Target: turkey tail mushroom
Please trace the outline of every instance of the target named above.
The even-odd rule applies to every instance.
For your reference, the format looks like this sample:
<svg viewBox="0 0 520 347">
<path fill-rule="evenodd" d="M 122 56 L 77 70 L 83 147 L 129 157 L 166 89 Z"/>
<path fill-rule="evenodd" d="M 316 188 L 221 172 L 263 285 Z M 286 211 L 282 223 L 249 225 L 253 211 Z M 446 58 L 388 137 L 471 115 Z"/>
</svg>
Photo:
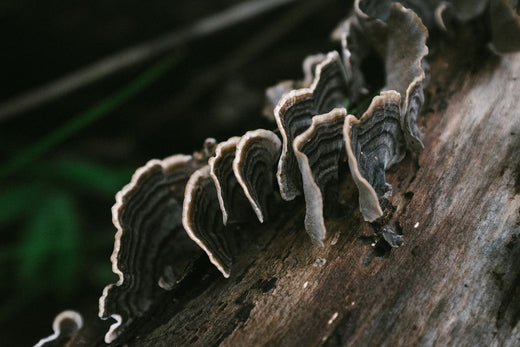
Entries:
<svg viewBox="0 0 520 347">
<path fill-rule="evenodd" d="M 295 89 L 309 87 L 315 79 L 316 67 L 328 57 L 325 54 L 319 53 L 317 54 L 309 55 L 302 61 L 302 68 L 304 76 L 302 81 L 286 80 L 282 81 L 266 89 L 265 94 L 266 102 L 263 111 L 263 115 L 274 122 L 274 109 L 279 102 L 283 95 Z"/>
<path fill-rule="evenodd" d="M 269 114 L 273 113 L 282 141 L 271 131 L 260 129 L 218 144 L 212 139 L 208 139 L 203 150 L 192 155 L 175 155 L 162 160 L 153 160 L 137 170 L 132 179 L 116 196 L 116 203 L 112 209 L 113 223 L 117 229 L 112 257 L 112 269 L 119 277 L 117 282 L 106 286 L 99 301 L 99 317 L 116 319 L 105 336 L 105 342 L 112 342 L 139 317 L 143 317 L 165 292 L 174 288 L 183 275 L 183 262 L 196 243 L 225 277 L 229 277 L 238 240 L 228 225 L 243 223 L 256 216 L 261 223 L 269 219 L 269 208 L 276 195 L 276 182 L 283 200 L 290 201 L 303 194 L 306 205 L 305 228 L 315 244 L 322 245 L 326 235 L 324 218 L 335 215 L 341 207 L 337 197 L 341 158 L 347 157 L 350 171 L 358 189 L 360 209 L 365 221 L 373 222 L 384 214 L 379 201 L 391 196 L 392 188 L 385 180 L 385 170 L 403 159 L 407 151 L 419 152 L 423 147 L 416 121 L 424 100 L 423 89 L 426 80 L 427 30 L 418 16 L 411 10 L 389 0 L 355 0 L 353 14 L 335 31 L 335 37 L 341 41 L 342 57 L 335 51 L 308 57 L 303 63 L 304 79 L 298 82 L 286 81 L 268 90 Z M 459 19 L 474 16 L 488 6 L 494 47 L 503 52 L 520 49 L 520 23 L 517 0 L 478 0 L 478 8 L 465 10 L 470 2 L 465 0 L 446 2 L 438 0 L 423 2 L 408 0 L 401 2 L 419 12 L 428 26 L 434 22 L 434 17 L 454 4 L 460 10 Z M 362 66 L 369 55 L 376 53 L 385 67 L 385 80 L 370 90 Z M 362 97 L 381 88 L 359 120 L 342 108 L 346 101 L 359 105 Z M 69 313 L 56 320 L 53 339 L 62 336 L 57 326 L 68 319 L 81 327 L 79 317 Z M 396 235 L 388 244 L 397 245 L 399 240 Z"/>
<path fill-rule="evenodd" d="M 274 194 L 274 171 L 280 155 L 281 147 L 281 142 L 277 136 L 271 131 L 261 129 L 247 132 L 240 140 L 236 148 L 236 154 L 233 164 L 233 171 L 260 223 L 264 222 L 268 216 L 268 199 Z"/>
<path fill-rule="evenodd" d="M 82 316 L 78 312 L 70 310 L 66 310 L 57 315 L 54 320 L 52 325 L 53 329 L 53 334 L 47 337 L 40 340 L 34 347 L 44 347 L 63 346 L 68 344 L 69 342 L 75 335 L 83 326 L 83 320 Z"/>
<path fill-rule="evenodd" d="M 235 156 L 237 145 L 241 138 L 239 137 L 232 137 L 226 141 L 218 144 L 215 151 L 215 156 L 210 158 L 208 162 L 210 167 L 210 173 L 215 185 L 223 219 L 223 224 L 244 222 L 249 219 L 250 209 L 247 205 L 247 199 L 238 182 L 233 171 L 233 163 Z"/>
<path fill-rule="evenodd" d="M 423 86 L 425 75 L 423 68 L 423 60 L 429 52 L 426 43 L 428 32 L 418 16 L 412 11 L 395 2 L 391 7 L 388 22 L 388 38 L 385 64 L 386 74 L 386 85 L 384 90 L 396 90 L 401 96 L 401 113 L 400 120 L 408 149 L 413 152 L 419 152 L 424 148 L 417 126 L 417 118 L 424 101 Z"/>
<path fill-rule="evenodd" d="M 226 278 L 229 277 L 232 263 L 232 253 L 230 247 L 230 234 L 227 234 L 222 219 L 220 207 L 216 189 L 213 180 L 210 175 L 210 167 L 207 165 L 198 170 L 192 175 L 187 183 L 182 212 L 182 223 L 190 238 L 201 248 L 205 251 L 211 261 Z"/>
<path fill-rule="evenodd" d="M 423 68 L 424 60 L 428 53 L 426 42 L 429 32 L 415 12 L 404 7 L 400 4 L 386 0 L 379 2 L 360 0 L 356 0 L 355 9 L 357 21 L 355 21 L 362 31 L 358 29 L 355 33 L 361 33 L 384 61 L 385 69 L 385 85 L 383 90 L 396 90 L 401 96 L 401 113 L 400 120 L 408 150 L 412 152 L 420 152 L 423 146 L 417 126 L 417 118 L 424 101 L 423 86 L 426 76 Z M 354 42 L 361 41 L 356 35 L 351 35 Z M 349 46 L 348 38 L 344 45 Z"/>
<path fill-rule="evenodd" d="M 112 209 L 113 222 L 117 230 L 115 237 L 114 250 L 111 259 L 113 272 L 119 276 L 118 281 L 105 287 L 99 301 L 99 317 L 103 319 L 112 318 L 116 320 L 105 337 L 105 341 L 109 343 L 118 337 L 133 320 L 147 312 L 158 295 L 171 288 L 184 274 L 183 261 L 179 261 L 195 252 L 183 230 L 181 221 L 184 186 L 190 175 L 207 160 L 207 155 L 204 151 L 193 156 L 185 155 L 175 155 L 162 160 L 152 160 L 136 171 L 131 180 L 116 196 L 116 202 Z"/>
<path fill-rule="evenodd" d="M 391 186 L 385 181 L 385 170 L 394 164 L 402 160 L 405 155 L 404 138 L 400 125 L 400 94 L 394 91 L 386 91 L 373 99 L 368 109 L 360 119 L 350 115 L 346 119 L 343 130 L 350 171 L 359 191 L 359 203 L 361 212 L 366 221 L 371 222 L 382 216 L 383 212 L 379 204 L 379 198 L 391 195 Z"/>
<path fill-rule="evenodd" d="M 306 209 L 305 226 L 307 232 L 315 244 L 322 246 L 326 235 L 326 231 L 324 223 L 324 212 L 337 211 L 338 197 L 339 173 L 340 158 L 344 144 L 342 132 L 342 128 L 345 120 L 346 112 L 345 108 L 336 108 L 329 113 L 312 117 L 312 125 L 294 140 L 293 148 L 302 177 Z"/>
<path fill-rule="evenodd" d="M 338 106 L 342 106 L 348 92 L 347 79 L 339 54 L 331 51 L 327 56 L 316 68 L 315 79 L 310 87 L 291 91 L 283 96 L 276 107 L 274 113 L 278 128 L 282 137 L 282 151 L 278 165 L 277 178 L 281 195 L 284 200 L 288 201 L 292 200 L 302 193 L 302 183 L 297 164 L 292 147 L 292 143 L 296 137 L 308 128 L 311 124 L 313 116 L 327 112 Z"/>
</svg>

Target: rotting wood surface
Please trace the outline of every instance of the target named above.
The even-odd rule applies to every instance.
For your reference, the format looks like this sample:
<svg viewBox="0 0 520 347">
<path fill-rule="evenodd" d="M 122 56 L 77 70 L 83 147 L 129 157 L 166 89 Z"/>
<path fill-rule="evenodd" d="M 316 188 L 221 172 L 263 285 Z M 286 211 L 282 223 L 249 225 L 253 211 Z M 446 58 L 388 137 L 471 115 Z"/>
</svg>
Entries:
<svg viewBox="0 0 520 347">
<path fill-rule="evenodd" d="M 357 197 L 353 181 L 345 182 L 343 196 L 352 208 L 348 218 L 325 223 L 329 234 L 324 248 L 314 247 L 303 229 L 304 207 L 301 201 L 287 205 L 277 219 L 260 228 L 258 240 L 237 257 L 229 279 L 224 279 L 214 270 L 197 272 L 197 266 L 206 269 L 205 259 L 198 261 L 192 274 L 178 290 L 165 298 L 163 305 L 123 342 L 138 345 L 170 346 L 201 345 L 243 346 L 260 345 L 308 346 L 321 345 L 454 345 L 463 346 L 520 344 L 520 171 L 520 54 L 477 59 L 446 51 L 431 66 L 432 77 L 426 92 L 428 99 L 420 120 L 423 127 L 425 149 L 418 158 L 408 158 L 386 174 L 394 192 L 392 200 L 405 242 L 402 247 L 389 251 L 379 246 L 373 247 L 372 228 L 357 211 Z"/>
</svg>

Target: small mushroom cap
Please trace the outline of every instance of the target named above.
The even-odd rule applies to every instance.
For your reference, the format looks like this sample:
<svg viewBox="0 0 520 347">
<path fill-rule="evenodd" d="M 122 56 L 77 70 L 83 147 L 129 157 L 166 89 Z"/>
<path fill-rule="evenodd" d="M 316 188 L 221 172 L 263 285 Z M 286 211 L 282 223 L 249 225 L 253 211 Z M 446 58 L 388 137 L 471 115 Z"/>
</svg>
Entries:
<svg viewBox="0 0 520 347">
<path fill-rule="evenodd" d="M 41 347 L 45 346 L 49 347 L 54 346 L 62 346 L 68 343 L 74 336 L 83 326 L 83 320 L 82 316 L 77 311 L 67 310 L 62 312 L 56 316 L 53 322 L 53 334 L 47 337 L 42 339 L 37 343 L 36 342 L 35 347 Z"/>
<path fill-rule="evenodd" d="M 423 89 L 426 79 L 425 68 L 426 64 L 424 59 L 428 53 L 426 43 L 428 32 L 421 19 L 413 10 L 405 8 L 402 4 L 388 0 L 379 1 L 367 0 L 356 0 L 354 8 L 357 20 L 351 20 L 351 24 L 343 46 L 355 47 L 355 51 L 350 60 L 355 75 L 362 74 L 360 69 L 361 63 L 370 49 L 375 50 L 383 60 L 385 64 L 386 83 L 383 90 L 396 90 L 401 96 L 401 122 L 407 146 L 410 151 L 419 152 L 423 149 L 421 138 L 417 125 L 417 119 L 424 100 Z M 433 16 L 434 9 L 437 5 L 435 1 L 425 5 L 410 0 L 402 2 L 421 13 Z"/>
<path fill-rule="evenodd" d="M 394 91 L 385 91 L 373 99 L 368 109 L 359 120 L 352 116 L 347 116 L 343 130 L 349 166 L 352 176 L 359 190 L 359 199 L 360 209 L 366 221 L 372 222 L 383 215 L 379 202 L 379 198 L 391 193 L 391 187 L 385 182 L 385 170 L 392 165 L 402 160 L 405 154 L 404 140 L 399 120 L 400 114 L 400 95 Z"/>
<path fill-rule="evenodd" d="M 387 41 L 385 65 L 386 75 L 386 84 L 385 89 L 394 90 L 404 96 L 412 82 L 419 77 L 424 77 L 424 72 L 420 63 L 428 53 L 426 42 L 428 36 L 428 32 L 418 16 L 412 11 L 395 2 L 390 9 L 390 15 L 388 21 L 388 37 Z"/>
<path fill-rule="evenodd" d="M 182 224 L 189 237 L 201 248 L 205 251 L 210 260 L 225 277 L 229 278 L 232 262 L 232 256 L 230 248 L 230 233 L 225 234 L 225 228 L 223 224 L 219 203 L 215 186 L 210 174 L 210 167 L 207 165 L 194 172 L 187 183 L 183 205 L 182 216 Z"/>
<path fill-rule="evenodd" d="M 428 35 L 428 31 L 419 18 L 412 10 L 404 8 L 401 4 L 396 3 L 391 6 L 388 24 L 389 36 L 388 34 L 387 52 L 385 64 L 387 79 L 385 90 L 396 90 L 401 96 L 401 124 L 407 146 L 412 152 L 420 152 L 424 147 L 416 124 L 418 116 L 424 100 L 423 91 L 423 83 L 425 79 L 425 74 L 422 63 L 428 52 L 426 42 Z"/>
<path fill-rule="evenodd" d="M 274 109 L 284 95 L 292 90 L 299 88 L 306 88 L 310 86 L 314 80 L 317 65 L 326 59 L 326 55 L 319 52 L 318 54 L 310 55 L 305 58 L 302 64 L 302 68 L 304 76 L 303 81 L 288 80 L 282 81 L 266 89 L 265 94 L 265 104 L 263 110 L 263 115 L 270 120 L 274 120 Z"/>
<path fill-rule="evenodd" d="M 131 322 L 149 309 L 159 295 L 176 282 L 176 273 L 172 270 L 180 257 L 188 258 L 190 250 L 195 251 L 190 245 L 182 229 L 181 219 L 182 209 L 181 203 L 185 184 L 191 174 L 201 163 L 190 155 L 175 155 L 162 160 L 152 160 L 136 171 L 131 180 L 116 196 L 116 202 L 112 209 L 113 222 L 117 230 L 115 237 L 114 248 L 111 258 L 113 272 L 119 276 L 118 281 L 105 287 L 99 302 L 99 317 L 105 319 L 110 317 L 116 320 L 105 337 L 105 341 L 109 343 L 118 337 Z M 200 159 L 207 160 L 202 154 Z M 183 267 L 178 271 L 183 271 Z"/>
<path fill-rule="evenodd" d="M 339 169 L 340 159 L 344 144 L 342 130 L 347 110 L 343 108 L 335 108 L 331 112 L 313 117 L 311 126 L 294 140 L 293 149 L 301 172 L 306 206 L 305 227 L 307 232 L 315 244 L 322 246 L 326 235 L 326 231 L 324 223 L 324 208 L 331 208 L 330 204 L 337 204 L 337 198 L 339 179 Z"/>
<path fill-rule="evenodd" d="M 236 148 L 236 155 L 233 164 L 233 170 L 236 178 L 241 186 L 259 221 L 263 223 L 268 212 L 267 208 L 268 198 L 274 193 L 274 175 L 273 173 L 280 155 L 281 147 L 281 140 L 271 131 L 260 129 L 247 132 L 240 140 Z"/>
<path fill-rule="evenodd" d="M 311 89 L 294 90 L 284 95 L 275 109 L 275 118 L 282 137 L 282 150 L 279 162 L 278 161 L 277 178 L 281 196 L 284 200 L 289 201 L 300 195 L 301 180 L 295 173 L 297 169 L 297 165 L 292 150 L 291 144 L 294 138 L 300 133 L 307 129 L 315 112 L 314 109 L 313 95 Z"/>
<path fill-rule="evenodd" d="M 362 67 L 363 59 L 369 54 L 371 49 L 362 32 L 362 29 L 357 16 L 350 16 L 335 30 L 333 38 L 339 40 L 341 44 L 342 59 L 349 88 L 347 96 L 350 103 L 360 102 L 360 98 L 368 94 L 365 78 L 362 72 Z"/>
<path fill-rule="evenodd" d="M 233 137 L 228 140 L 217 145 L 215 152 L 215 156 L 207 160 L 210 167 L 210 173 L 215 185 L 223 219 L 223 224 L 227 225 L 228 221 L 235 222 L 243 222 L 247 220 L 249 216 L 247 212 L 251 209 L 244 205 L 247 199 L 238 182 L 233 171 L 233 162 L 240 137 Z"/>
<path fill-rule="evenodd" d="M 403 0 L 398 1 L 401 5 L 414 11 L 421 19 L 424 24 L 430 29 L 435 23 L 434 17 L 436 9 L 447 2 L 444 0 Z M 388 22 L 391 4 L 398 2 L 394 0 L 358 0 L 357 10 L 362 13 L 357 13 L 358 16 L 365 16 L 366 19 L 372 20 L 372 18 L 376 18 L 384 23 Z"/>
<path fill-rule="evenodd" d="M 305 58 L 302 63 L 302 68 L 304 75 L 303 86 L 306 87 L 310 86 L 313 82 L 315 78 L 316 69 L 319 64 L 324 61 L 328 57 L 322 53 L 317 53 L 319 54 L 310 55 Z"/>
<path fill-rule="evenodd" d="M 302 193 L 302 186 L 301 177 L 298 173 L 298 168 L 291 144 L 296 137 L 310 126 L 314 115 L 328 112 L 334 108 L 342 105 L 347 94 L 348 87 L 346 74 L 338 52 L 330 52 L 327 56 L 316 68 L 315 79 L 309 88 L 304 88 L 292 91 L 284 95 L 275 109 L 275 118 L 282 137 L 282 151 L 278 165 L 277 178 L 282 198 L 288 202 Z"/>
<path fill-rule="evenodd" d="M 265 104 L 262 113 L 268 120 L 273 121 L 275 120 L 274 115 L 274 110 L 276 106 L 279 102 L 283 95 L 287 93 L 296 88 L 296 82 L 292 80 L 287 80 L 279 82 L 275 85 L 270 87 L 265 90 Z"/>
<path fill-rule="evenodd" d="M 411 83 L 406 92 L 405 96 L 406 98 L 401 107 L 401 127 L 407 148 L 414 152 L 420 152 L 424 147 L 417 124 L 417 119 L 424 102 L 423 81 L 424 81 L 423 77 L 419 76 Z"/>
</svg>

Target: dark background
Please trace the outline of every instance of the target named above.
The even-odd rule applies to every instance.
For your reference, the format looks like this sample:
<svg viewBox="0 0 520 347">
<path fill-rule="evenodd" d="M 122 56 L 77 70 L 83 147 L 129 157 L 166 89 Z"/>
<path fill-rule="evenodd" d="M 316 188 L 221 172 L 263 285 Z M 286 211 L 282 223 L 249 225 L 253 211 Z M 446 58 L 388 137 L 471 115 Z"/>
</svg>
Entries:
<svg viewBox="0 0 520 347">
<path fill-rule="evenodd" d="M 71 120 L 81 118 L 101 101 L 108 99 L 157 62 L 161 56 L 126 69 L 54 101 L 0 122 L 0 296 L 0 343 L 8 345 L 31 345 L 52 332 L 52 321 L 55 315 L 65 309 L 75 309 L 84 312 L 97 312 L 97 301 L 105 284 L 116 281 L 109 258 L 112 251 L 115 229 L 112 224 L 110 211 L 116 192 L 129 182 L 132 173 L 149 159 L 165 157 L 177 153 L 191 153 L 199 148 L 205 138 L 211 136 L 220 141 L 259 127 L 273 129 L 275 125 L 261 116 L 265 88 L 285 79 L 302 78 L 301 61 L 306 55 L 338 48 L 328 37 L 341 18 L 347 17 L 350 1 L 318 1 L 317 9 L 306 14 L 294 28 L 288 28 L 298 10 L 307 0 L 284 6 L 229 28 L 186 43 L 167 53 L 174 56 L 174 65 L 150 85 L 115 109 L 73 131 L 61 140 L 46 148 L 45 141 L 56 139 L 56 130 Z M 3 0 L 0 5 L 0 103 L 126 48 L 187 26 L 200 19 L 241 2 L 231 0 L 181 1 L 85 0 L 69 1 Z M 9 168 L 17 160 L 22 163 Z"/>
</svg>

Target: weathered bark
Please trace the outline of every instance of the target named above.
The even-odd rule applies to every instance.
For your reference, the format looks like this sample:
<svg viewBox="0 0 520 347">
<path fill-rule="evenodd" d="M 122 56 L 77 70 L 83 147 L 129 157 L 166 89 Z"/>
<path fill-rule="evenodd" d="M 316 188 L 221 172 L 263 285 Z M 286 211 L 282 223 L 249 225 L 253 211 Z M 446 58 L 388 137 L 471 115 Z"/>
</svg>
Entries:
<svg viewBox="0 0 520 347">
<path fill-rule="evenodd" d="M 323 248 L 314 247 L 303 229 L 304 208 L 302 200 L 289 204 L 277 219 L 253 231 L 259 233 L 258 240 L 237 256 L 230 279 L 224 279 L 202 259 L 195 264 L 195 270 L 176 291 L 165 297 L 163 304 L 122 342 L 138 345 L 170 346 L 199 345 L 245 346 L 250 345 L 465 345 L 520 345 L 520 214 L 520 54 L 508 55 L 500 59 L 479 52 L 475 54 L 451 48 L 443 48 L 432 64 L 430 85 L 426 89 L 427 101 L 420 122 L 423 127 L 425 149 L 418 158 L 408 158 L 387 173 L 394 192 L 391 202 L 396 209 L 389 218 L 397 221 L 405 241 L 404 245 L 391 251 L 373 238 L 374 227 L 363 221 L 357 209 L 357 193 L 351 180 L 347 179 L 342 195 L 352 208 L 347 218 L 326 223 L 329 236 Z"/>
</svg>

